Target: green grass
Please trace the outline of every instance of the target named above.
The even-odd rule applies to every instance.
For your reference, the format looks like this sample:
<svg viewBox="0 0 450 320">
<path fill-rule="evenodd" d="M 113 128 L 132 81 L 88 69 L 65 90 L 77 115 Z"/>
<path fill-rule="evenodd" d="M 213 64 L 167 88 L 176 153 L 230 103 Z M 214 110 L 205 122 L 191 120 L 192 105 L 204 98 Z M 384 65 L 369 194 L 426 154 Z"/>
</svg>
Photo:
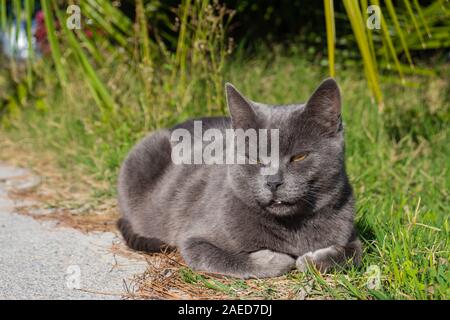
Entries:
<svg viewBox="0 0 450 320">
<path fill-rule="evenodd" d="M 361 266 L 347 271 L 339 271 L 326 275 L 320 275 L 311 270 L 306 275 L 295 273 L 288 275 L 290 290 L 299 291 L 308 283 L 307 297 L 318 297 L 372 299 L 445 299 L 450 298 L 449 281 L 449 232 L 448 215 L 450 211 L 449 190 L 450 179 L 449 120 L 449 83 L 443 76 L 419 81 L 418 88 L 385 87 L 385 112 L 380 115 L 371 99 L 362 74 L 356 70 L 343 70 L 337 65 L 338 80 L 343 91 L 343 107 L 346 135 L 346 154 L 348 171 L 357 197 L 357 222 L 364 244 L 364 258 Z M 111 198 L 115 196 L 115 185 L 118 167 L 129 149 L 148 131 L 157 127 L 170 125 L 193 116 L 222 113 L 225 101 L 204 97 L 205 87 L 211 84 L 199 73 L 191 72 L 183 92 L 174 92 L 165 80 L 163 70 L 152 88 L 153 105 L 142 107 L 139 99 L 143 88 L 136 84 L 138 77 L 117 57 L 96 72 L 108 83 L 121 107 L 109 122 L 104 122 L 91 97 L 83 93 L 88 90 L 82 76 L 74 71 L 67 85 L 71 95 L 61 95 L 54 80 L 54 72 L 42 66 L 42 90 L 46 92 L 45 107 L 36 110 L 31 100 L 28 107 L 4 121 L 3 134 L 20 144 L 28 144 L 38 155 L 41 150 L 53 151 L 63 169 L 81 168 L 85 174 L 110 182 L 110 188 L 92 191 L 93 197 Z M 253 100 L 271 103 L 303 102 L 328 71 L 303 57 L 301 52 L 279 54 L 276 50 L 248 59 L 243 58 L 238 54 L 229 59 L 220 77 L 235 84 L 240 90 Z M 189 270 L 182 269 L 182 277 L 189 283 L 193 283 L 226 293 L 234 292 L 246 284 L 238 281 L 231 286 L 217 281 L 207 281 Z M 367 270 L 372 265 L 380 269 L 381 287 L 369 290 Z M 269 279 L 263 297 L 276 297 Z M 448 74 L 449 65 L 439 65 L 443 75 Z"/>
</svg>

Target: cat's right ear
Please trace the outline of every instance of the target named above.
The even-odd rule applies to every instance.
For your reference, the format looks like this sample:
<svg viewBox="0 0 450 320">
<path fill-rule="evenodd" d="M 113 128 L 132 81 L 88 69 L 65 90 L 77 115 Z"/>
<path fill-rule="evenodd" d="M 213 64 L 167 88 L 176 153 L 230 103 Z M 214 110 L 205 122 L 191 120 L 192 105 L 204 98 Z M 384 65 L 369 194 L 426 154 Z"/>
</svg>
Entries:
<svg viewBox="0 0 450 320">
<path fill-rule="evenodd" d="M 304 116 L 315 123 L 324 133 L 333 134 L 342 130 L 341 109 L 341 98 L 339 86 L 333 78 L 328 78 L 319 85 L 307 102 L 305 107 Z"/>
<path fill-rule="evenodd" d="M 235 130 L 239 128 L 244 130 L 255 127 L 256 119 L 256 115 L 254 110 L 250 101 L 245 98 L 232 84 L 226 83 L 225 87 L 226 93 L 227 103 L 231 117 L 232 125 Z"/>
</svg>

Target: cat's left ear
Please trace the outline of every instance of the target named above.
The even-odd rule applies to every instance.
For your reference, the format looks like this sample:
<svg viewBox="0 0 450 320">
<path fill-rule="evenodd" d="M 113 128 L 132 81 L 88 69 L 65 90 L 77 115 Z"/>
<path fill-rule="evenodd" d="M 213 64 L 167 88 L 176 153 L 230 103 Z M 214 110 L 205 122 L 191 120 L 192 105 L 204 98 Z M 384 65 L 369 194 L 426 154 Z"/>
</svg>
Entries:
<svg viewBox="0 0 450 320">
<path fill-rule="evenodd" d="M 232 123 L 234 129 L 238 129 L 238 128 L 246 130 L 250 128 L 255 128 L 256 124 L 256 115 L 251 102 L 246 98 L 230 83 L 225 84 L 227 102 L 231 117 Z"/>
<path fill-rule="evenodd" d="M 307 102 L 305 108 L 304 115 L 317 124 L 328 133 L 334 133 L 339 131 L 342 129 L 341 116 L 341 99 L 340 90 L 336 81 L 332 78 L 328 78 L 321 83 L 316 89 Z"/>
</svg>

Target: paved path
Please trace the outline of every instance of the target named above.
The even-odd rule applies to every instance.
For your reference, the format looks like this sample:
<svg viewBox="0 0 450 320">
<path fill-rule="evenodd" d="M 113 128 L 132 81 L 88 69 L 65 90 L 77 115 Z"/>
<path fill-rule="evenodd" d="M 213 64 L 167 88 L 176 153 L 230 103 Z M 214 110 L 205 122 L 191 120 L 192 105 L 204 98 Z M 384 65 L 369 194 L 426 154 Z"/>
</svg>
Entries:
<svg viewBox="0 0 450 320">
<path fill-rule="evenodd" d="M 147 264 L 143 261 L 133 260 L 111 253 L 111 244 L 120 240 L 113 233 L 103 232 L 96 232 L 85 234 L 72 228 L 55 227 L 55 221 L 37 221 L 30 217 L 14 213 L 15 207 L 19 204 L 8 196 L 7 189 L 13 187 L 28 188 L 38 183 L 38 179 L 27 170 L 15 168 L 0 163 L 0 299 L 120 299 L 126 291 L 123 282 L 130 283 L 129 279 L 136 273 L 142 273 L 145 269 Z"/>
</svg>

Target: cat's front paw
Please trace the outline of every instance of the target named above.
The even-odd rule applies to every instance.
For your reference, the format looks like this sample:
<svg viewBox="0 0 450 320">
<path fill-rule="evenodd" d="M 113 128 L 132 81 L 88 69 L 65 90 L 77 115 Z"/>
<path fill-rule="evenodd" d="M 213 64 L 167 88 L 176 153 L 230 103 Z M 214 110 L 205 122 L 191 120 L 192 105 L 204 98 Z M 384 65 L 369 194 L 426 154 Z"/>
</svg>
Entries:
<svg viewBox="0 0 450 320">
<path fill-rule="evenodd" d="M 296 266 L 298 270 L 302 272 L 306 272 L 309 265 L 316 267 L 319 271 L 324 272 L 331 268 L 331 267 L 335 265 L 333 258 L 338 252 L 334 245 L 326 248 L 320 249 L 313 252 L 308 252 L 297 258 L 296 262 Z"/>
<path fill-rule="evenodd" d="M 280 253 L 266 249 L 251 253 L 250 258 L 254 271 L 250 277 L 255 277 L 259 278 L 268 277 L 276 277 L 288 272 L 294 268 L 295 264 L 295 260 L 290 256 L 286 254 Z"/>
<path fill-rule="evenodd" d="M 308 268 L 308 264 L 309 265 L 314 263 L 314 256 L 313 252 L 309 252 L 305 254 L 296 259 L 296 265 L 297 269 L 301 272 L 306 272 Z"/>
</svg>

